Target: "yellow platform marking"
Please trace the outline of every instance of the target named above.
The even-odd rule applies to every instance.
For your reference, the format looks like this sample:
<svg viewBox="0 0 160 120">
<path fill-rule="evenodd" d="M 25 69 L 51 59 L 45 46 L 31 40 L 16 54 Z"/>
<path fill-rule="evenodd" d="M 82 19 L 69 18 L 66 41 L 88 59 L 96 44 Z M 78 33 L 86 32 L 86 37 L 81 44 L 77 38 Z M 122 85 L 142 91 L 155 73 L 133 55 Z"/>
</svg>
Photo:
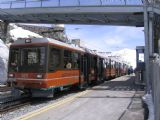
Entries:
<svg viewBox="0 0 160 120">
<path fill-rule="evenodd" d="M 59 107 L 60 106 L 64 104 L 72 101 L 78 97 L 82 96 L 90 92 L 92 90 L 87 90 L 85 91 L 84 91 L 80 93 L 78 93 L 75 95 L 65 99 L 58 102 L 54 103 L 51 104 L 41 108 L 32 112 L 30 112 L 18 118 L 13 119 L 15 120 L 27 120 L 35 116 L 45 112 L 53 108 Z"/>
</svg>

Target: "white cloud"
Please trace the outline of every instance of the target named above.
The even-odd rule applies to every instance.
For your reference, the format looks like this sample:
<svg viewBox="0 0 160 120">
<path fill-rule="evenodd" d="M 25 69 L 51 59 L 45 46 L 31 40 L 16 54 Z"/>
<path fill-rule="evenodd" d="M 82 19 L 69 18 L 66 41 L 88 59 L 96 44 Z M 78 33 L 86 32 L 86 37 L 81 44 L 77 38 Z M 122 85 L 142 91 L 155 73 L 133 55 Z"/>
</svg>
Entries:
<svg viewBox="0 0 160 120">
<path fill-rule="evenodd" d="M 78 38 L 86 42 L 88 47 L 95 49 L 103 51 L 110 51 L 119 50 L 125 48 L 130 48 L 134 49 L 137 45 L 143 45 L 144 41 L 144 34 L 142 30 L 145 28 L 128 27 L 118 26 L 120 27 L 106 26 L 77 26 L 81 28 L 78 31 L 73 29 L 76 27 L 74 26 L 75 27 L 70 30 L 68 29 L 67 33 L 69 36 L 69 38 Z"/>
<path fill-rule="evenodd" d="M 107 37 L 105 41 L 106 44 L 109 45 L 122 45 L 123 43 L 123 39 L 119 38 L 121 37 L 115 36 L 117 37 L 113 36 L 115 37 Z"/>
</svg>

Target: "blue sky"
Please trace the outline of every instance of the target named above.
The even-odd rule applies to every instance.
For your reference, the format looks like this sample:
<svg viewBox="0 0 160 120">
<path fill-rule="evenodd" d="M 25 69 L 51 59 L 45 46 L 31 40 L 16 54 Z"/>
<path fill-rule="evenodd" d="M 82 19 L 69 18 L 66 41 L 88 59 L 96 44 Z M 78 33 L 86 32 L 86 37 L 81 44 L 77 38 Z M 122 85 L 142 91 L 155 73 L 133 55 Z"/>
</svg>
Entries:
<svg viewBox="0 0 160 120">
<path fill-rule="evenodd" d="M 84 41 L 85 41 L 86 45 L 92 49 L 96 49 L 100 51 L 116 51 L 124 48 L 135 49 L 137 45 L 138 46 L 144 45 L 144 34 L 143 30 L 144 28 L 131 27 L 117 26 L 91 25 L 65 25 L 66 29 L 66 32 L 69 37 L 69 38 L 76 39 L 80 39 Z"/>
</svg>

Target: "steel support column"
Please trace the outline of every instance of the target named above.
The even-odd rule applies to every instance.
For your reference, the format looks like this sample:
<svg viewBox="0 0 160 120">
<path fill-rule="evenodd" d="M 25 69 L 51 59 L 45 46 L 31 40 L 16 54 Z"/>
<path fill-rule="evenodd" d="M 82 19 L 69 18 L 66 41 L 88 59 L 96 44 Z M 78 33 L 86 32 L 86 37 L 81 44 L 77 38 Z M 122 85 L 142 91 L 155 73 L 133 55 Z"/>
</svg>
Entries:
<svg viewBox="0 0 160 120">
<path fill-rule="evenodd" d="M 148 18 L 149 22 L 149 56 L 152 56 L 154 52 L 154 35 L 153 37 L 154 33 L 153 35 L 154 27 L 154 13 L 152 12 L 147 13 L 149 14 L 149 20 Z"/>
<path fill-rule="evenodd" d="M 149 50 L 150 52 L 149 43 L 149 18 L 148 20 L 149 17 L 147 9 L 148 6 L 147 3 L 145 3 L 144 8 L 144 26 L 145 40 L 145 79 L 146 85 L 147 89 L 146 87 L 146 92 L 150 92 L 151 86 L 150 86 L 149 71 Z"/>
</svg>

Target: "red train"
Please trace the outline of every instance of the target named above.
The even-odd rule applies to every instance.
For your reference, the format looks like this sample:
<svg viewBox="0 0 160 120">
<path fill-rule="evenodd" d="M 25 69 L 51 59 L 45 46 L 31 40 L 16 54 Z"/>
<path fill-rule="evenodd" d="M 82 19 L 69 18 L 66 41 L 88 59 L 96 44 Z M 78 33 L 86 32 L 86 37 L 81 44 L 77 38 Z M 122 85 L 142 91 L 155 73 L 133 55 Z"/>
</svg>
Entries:
<svg viewBox="0 0 160 120">
<path fill-rule="evenodd" d="M 8 69 L 8 83 L 18 89 L 25 91 L 29 91 L 33 97 L 47 97 L 54 96 L 55 90 L 62 90 L 68 87 L 73 86 L 77 86 L 80 88 L 86 87 L 92 83 L 109 79 L 127 74 L 127 68 L 128 66 L 122 63 L 114 61 L 111 58 L 105 57 L 93 51 L 86 49 L 67 44 L 62 42 L 51 39 L 45 38 L 33 38 L 31 39 L 21 39 L 16 41 L 11 45 L 10 50 Z"/>
</svg>

